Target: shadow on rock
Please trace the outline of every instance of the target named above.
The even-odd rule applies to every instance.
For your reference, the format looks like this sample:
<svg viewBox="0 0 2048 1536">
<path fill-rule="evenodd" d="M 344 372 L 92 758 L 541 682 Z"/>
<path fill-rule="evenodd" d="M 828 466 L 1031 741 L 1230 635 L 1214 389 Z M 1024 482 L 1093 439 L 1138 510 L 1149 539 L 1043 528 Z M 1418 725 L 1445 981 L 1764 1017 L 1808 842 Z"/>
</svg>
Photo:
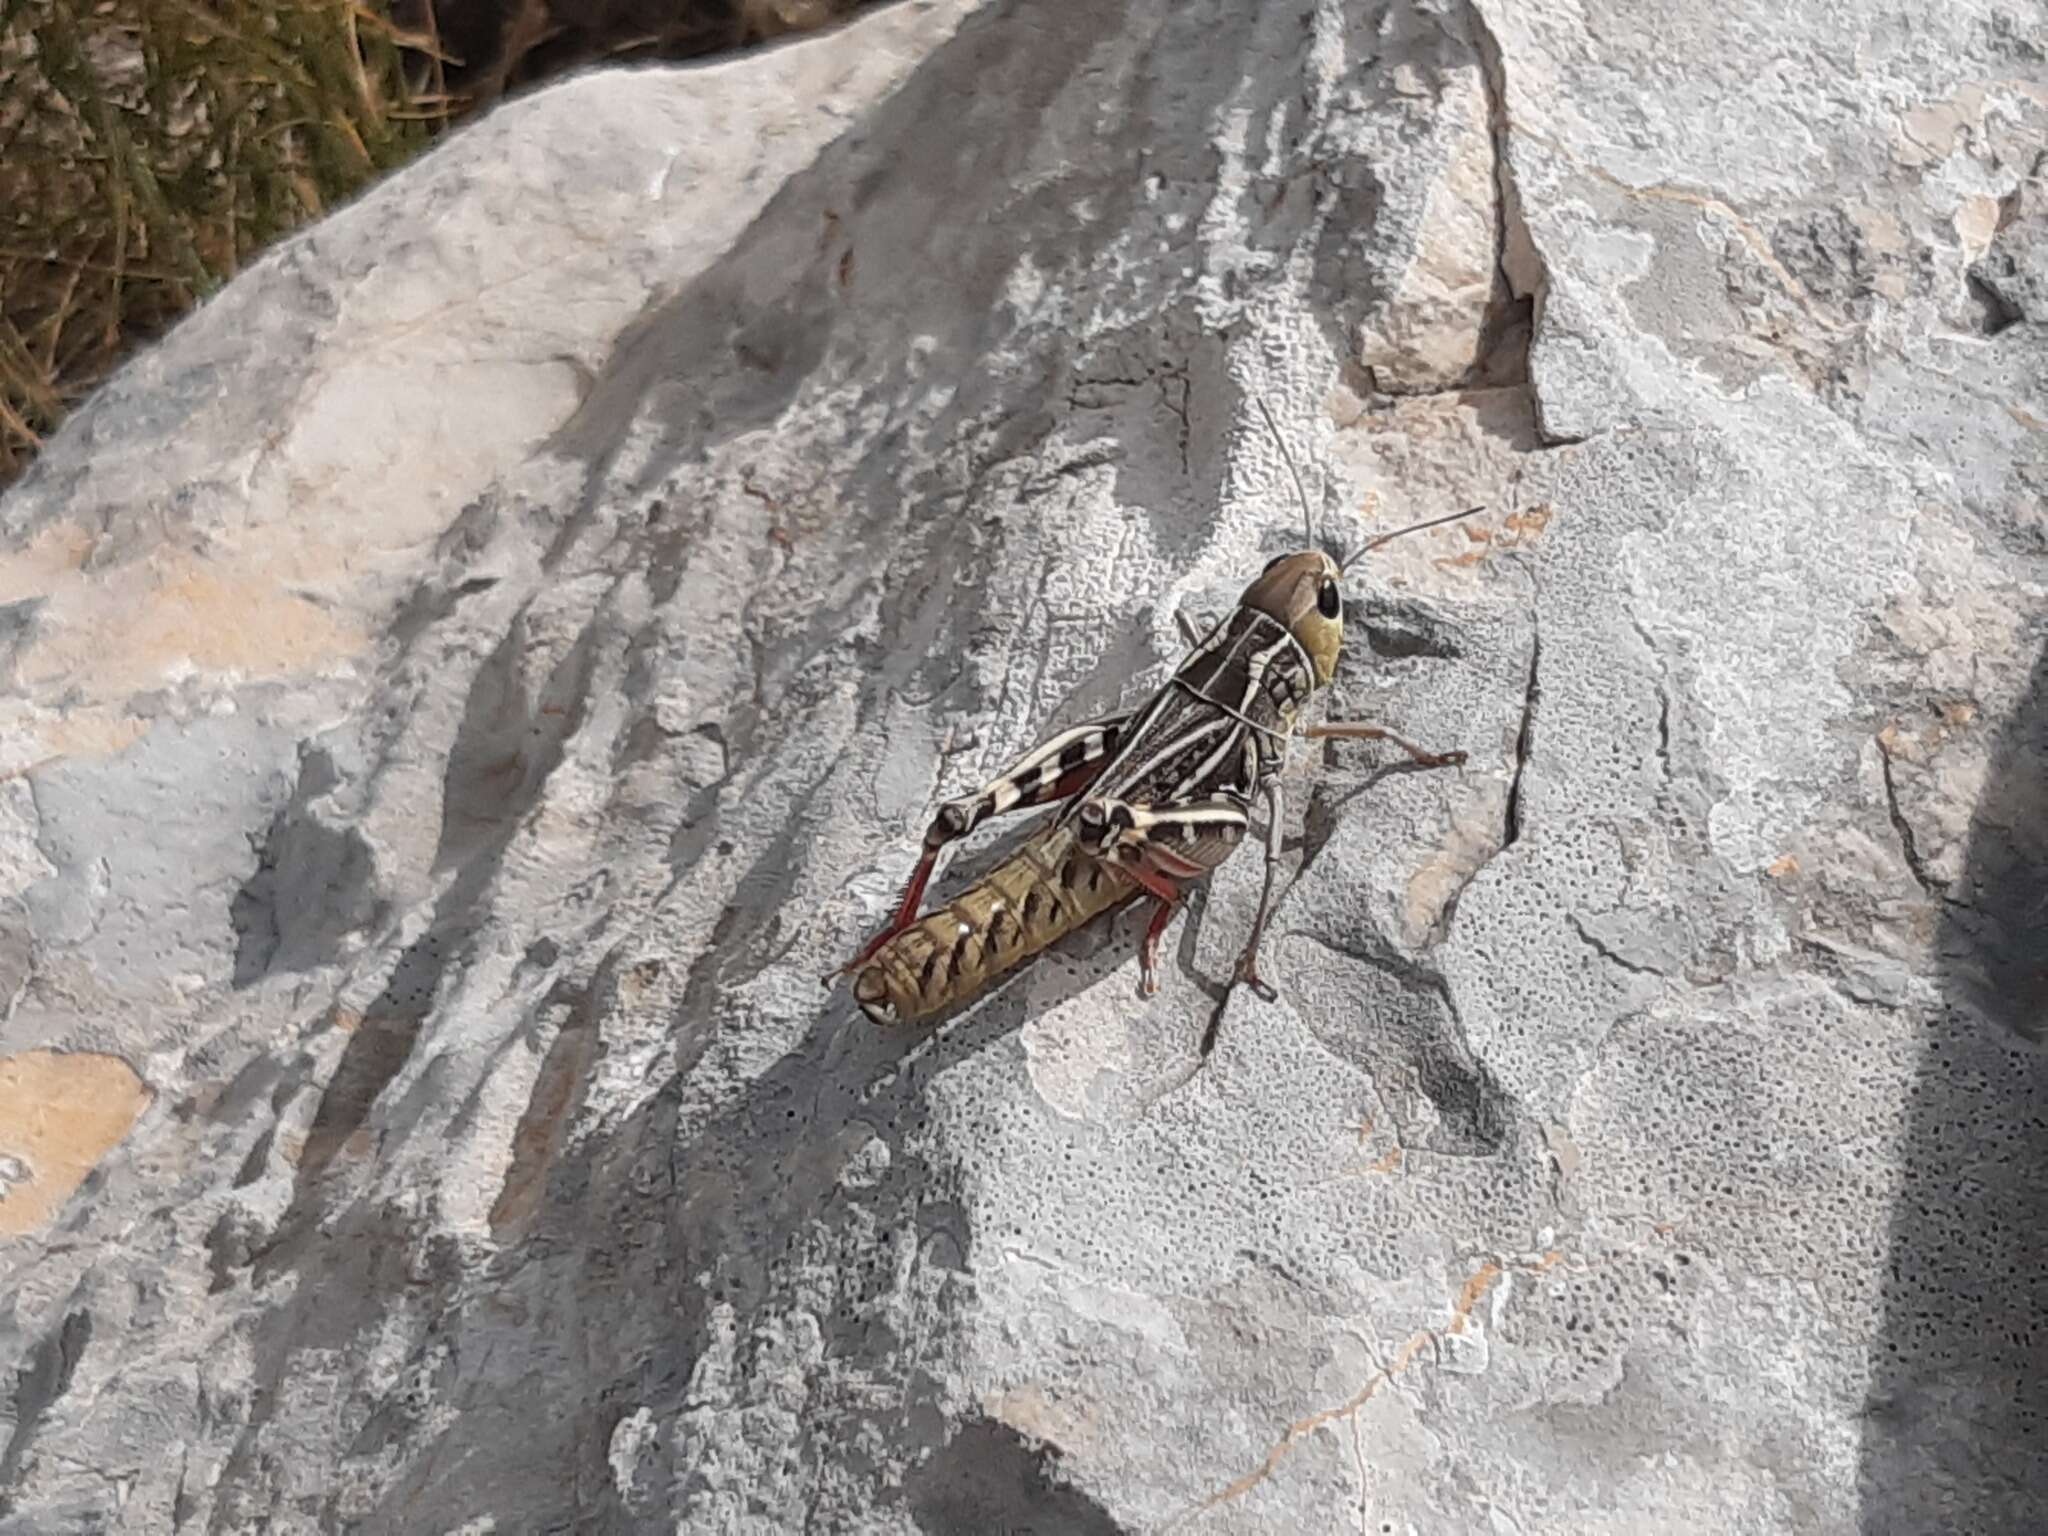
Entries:
<svg viewBox="0 0 2048 1536">
<path fill-rule="evenodd" d="M 494 1515 L 499 1529 L 645 1529 L 675 1519 L 796 1521 L 809 1509 L 824 1529 L 857 1511 L 889 1508 L 924 1532 L 1006 1528 L 1109 1533 L 1121 1529 L 1098 1505 L 1058 1479 L 1056 1459 L 1006 1426 L 963 1411 L 945 1387 L 969 1283 L 970 1197 L 946 1152 L 930 1089 L 938 1078 L 1014 1035 L 1028 1011 L 1022 988 L 1009 987 L 932 1035 L 874 1029 L 838 996 L 798 1044 L 714 1108 L 703 1101 L 722 1069 L 676 1072 L 621 1125 L 565 1150 L 524 1241 L 498 1256 L 488 1307 L 462 1309 L 443 1342 L 465 1364 L 444 1429 L 377 1510 L 377 1525 L 428 1499 Z M 1055 991 L 1097 986 L 1126 955 L 1105 928 Z M 548 1396 L 551 1441 L 536 1441 L 529 1396 Z M 711 1009 L 729 1016 L 709 1055 L 733 1046 L 729 998 Z"/>
<path fill-rule="evenodd" d="M 1947 1006 L 1928 1030 L 1900 1149 L 1901 1185 L 1892 1219 L 1882 1332 L 1875 1346 L 1862 1449 L 1861 1530 L 1868 1536 L 1964 1531 L 2009 1536 L 2048 1530 L 2048 1271 L 2042 1263 L 2048 1220 L 2048 1059 L 2040 1043 L 2048 1026 L 2048 652 L 2043 652 L 2023 706 L 2006 725 L 1972 824 L 1965 876 L 1943 903 L 1939 941 Z"/>
<path fill-rule="evenodd" d="M 605 960 L 585 995 L 566 1000 L 577 1081 L 536 1088 L 546 1123 L 576 1123 L 587 1083 L 631 994 L 669 988 L 663 1014 L 671 1045 L 634 1110 L 532 1156 L 536 1187 L 500 1205 L 502 1247 L 471 1272 L 445 1243 L 418 1247 L 387 1208 L 358 1204 L 341 1213 L 319 1263 L 338 1285 L 287 1308 L 267 1343 L 266 1391 L 288 1394 L 295 1350 L 352 1348 L 400 1294 L 434 1320 L 409 1342 L 402 1382 L 381 1396 L 349 1448 L 350 1459 L 407 1464 L 370 1505 L 323 1492 L 319 1510 L 332 1527 L 399 1528 L 420 1508 L 459 1508 L 501 1530 L 721 1529 L 753 1519 L 778 1528 L 836 1529 L 859 1513 L 887 1512 L 897 1529 L 1116 1532 L 1108 1512 L 1060 1480 L 1055 1456 L 952 1394 L 958 1328 L 970 1318 L 971 1193 L 964 1188 L 935 1084 L 991 1049 L 1005 1049 L 1031 1013 L 1117 979 L 1137 937 L 1129 911 L 1073 937 L 934 1031 L 877 1030 L 837 991 L 783 1055 L 757 1068 L 746 1060 L 757 1031 L 744 996 L 782 960 L 772 936 L 732 924 L 684 975 L 626 945 Z M 234 1483 L 272 1482 L 257 1432 L 229 1468 Z M 1009 847 L 1008 839 L 962 860 L 940 895 L 974 878 Z"/>
</svg>

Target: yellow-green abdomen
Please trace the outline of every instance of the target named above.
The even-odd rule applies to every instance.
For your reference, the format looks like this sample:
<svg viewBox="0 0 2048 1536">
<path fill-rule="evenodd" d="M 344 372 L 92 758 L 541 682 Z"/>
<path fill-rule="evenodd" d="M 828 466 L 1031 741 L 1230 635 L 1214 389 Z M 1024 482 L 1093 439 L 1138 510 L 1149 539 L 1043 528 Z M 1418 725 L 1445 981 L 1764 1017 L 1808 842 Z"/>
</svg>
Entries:
<svg viewBox="0 0 2048 1536">
<path fill-rule="evenodd" d="M 1070 830 L 1055 826 L 1039 833 L 973 887 L 908 928 L 876 953 L 855 979 L 854 996 L 869 1017 L 880 1023 L 917 1023 L 970 999 L 1002 974 L 1138 893 L 1139 887 L 1124 874 L 1083 852 Z"/>
</svg>

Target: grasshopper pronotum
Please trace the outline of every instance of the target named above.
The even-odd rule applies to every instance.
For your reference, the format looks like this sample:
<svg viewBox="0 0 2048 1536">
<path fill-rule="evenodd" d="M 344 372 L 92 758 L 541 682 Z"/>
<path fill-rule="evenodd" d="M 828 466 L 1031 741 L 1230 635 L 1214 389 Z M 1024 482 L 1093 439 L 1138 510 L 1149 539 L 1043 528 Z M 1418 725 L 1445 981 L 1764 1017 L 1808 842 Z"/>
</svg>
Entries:
<svg viewBox="0 0 2048 1536">
<path fill-rule="evenodd" d="M 1284 439 L 1261 402 L 1301 499 L 1309 548 L 1274 558 L 1243 593 L 1233 611 L 1203 636 L 1178 619 L 1191 648 L 1168 682 L 1136 708 L 1098 718 L 1057 733 L 977 791 L 940 805 L 895 915 L 886 928 L 826 982 L 853 972 L 855 1000 L 877 1022 L 916 1022 L 969 1000 L 997 977 L 1102 914 L 1145 892 L 1156 902 L 1140 953 L 1143 991 L 1155 992 L 1157 947 L 1188 883 L 1212 873 L 1244 839 L 1254 797 L 1263 801 L 1266 853 L 1261 898 L 1237 977 L 1264 991 L 1256 960 L 1275 891 L 1282 827 L 1281 780 L 1291 736 L 1386 740 L 1426 767 L 1461 765 L 1464 752 L 1431 753 L 1374 724 L 1303 721 L 1309 701 L 1334 677 L 1344 633 L 1340 578 L 1355 561 L 1394 538 L 1471 515 L 1481 507 L 1418 522 L 1371 539 L 1340 561 L 1318 548 L 1313 516 Z M 918 908 L 941 851 L 994 815 L 1066 802 L 1055 818 L 967 891 L 920 920 Z"/>
</svg>

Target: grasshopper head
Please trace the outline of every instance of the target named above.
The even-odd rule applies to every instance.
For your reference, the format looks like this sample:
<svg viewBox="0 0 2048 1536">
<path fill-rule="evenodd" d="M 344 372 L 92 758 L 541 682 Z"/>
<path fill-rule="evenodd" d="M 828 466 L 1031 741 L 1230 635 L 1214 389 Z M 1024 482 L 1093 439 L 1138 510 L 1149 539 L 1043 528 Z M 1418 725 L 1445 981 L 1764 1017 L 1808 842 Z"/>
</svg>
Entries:
<svg viewBox="0 0 2048 1536">
<path fill-rule="evenodd" d="M 1311 661 L 1316 688 L 1328 686 L 1334 675 L 1342 646 L 1343 618 L 1340 578 L 1357 560 L 1395 538 L 1470 516 L 1484 509 L 1475 506 L 1464 511 L 1420 521 L 1370 538 L 1340 562 L 1315 548 L 1275 557 L 1243 594 L 1239 606 L 1264 613 L 1286 627 Z M 1255 399 L 1292 477 L 1301 508 L 1309 545 L 1318 543 L 1313 511 L 1285 439 L 1263 399 Z"/>
<path fill-rule="evenodd" d="M 1277 556 L 1245 590 L 1240 606 L 1260 611 L 1287 627 L 1309 658 L 1314 669 L 1316 687 L 1328 686 L 1335 672 L 1343 639 L 1343 609 L 1339 580 L 1341 572 L 1336 562 L 1320 550 Z"/>
</svg>

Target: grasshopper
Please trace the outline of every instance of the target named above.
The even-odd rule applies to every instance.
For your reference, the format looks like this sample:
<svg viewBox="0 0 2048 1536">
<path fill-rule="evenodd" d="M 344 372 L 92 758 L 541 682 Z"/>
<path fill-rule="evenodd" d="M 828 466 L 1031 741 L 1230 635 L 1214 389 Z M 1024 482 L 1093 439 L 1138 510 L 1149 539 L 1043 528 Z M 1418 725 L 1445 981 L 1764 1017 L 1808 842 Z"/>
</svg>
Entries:
<svg viewBox="0 0 2048 1536">
<path fill-rule="evenodd" d="M 1369 539 L 1341 561 L 1318 548 L 1313 516 L 1285 440 L 1261 402 L 1301 499 L 1309 549 L 1275 557 L 1245 589 L 1233 611 L 1204 635 L 1176 616 L 1189 650 L 1166 684 L 1138 707 L 1087 721 L 1052 736 L 978 790 L 940 805 L 894 916 L 882 931 L 824 983 L 852 973 L 855 1000 L 876 1023 L 918 1023 L 971 999 L 1004 973 L 1099 916 L 1145 894 L 1155 903 L 1140 951 L 1142 993 L 1157 992 L 1157 948 L 1188 884 L 1212 873 L 1245 839 L 1255 798 L 1263 803 L 1265 866 L 1259 906 L 1236 972 L 1238 979 L 1271 996 L 1258 971 L 1258 953 L 1273 901 L 1282 840 L 1281 781 L 1292 737 L 1384 740 L 1426 768 L 1462 765 L 1465 752 L 1430 752 L 1375 724 L 1304 720 L 1310 702 L 1334 677 L 1344 634 L 1340 579 L 1353 563 L 1396 537 L 1470 516 L 1480 508 L 1424 520 Z M 1066 802 L 1052 820 L 965 893 L 920 919 L 922 898 L 942 852 L 994 816 Z"/>
</svg>

